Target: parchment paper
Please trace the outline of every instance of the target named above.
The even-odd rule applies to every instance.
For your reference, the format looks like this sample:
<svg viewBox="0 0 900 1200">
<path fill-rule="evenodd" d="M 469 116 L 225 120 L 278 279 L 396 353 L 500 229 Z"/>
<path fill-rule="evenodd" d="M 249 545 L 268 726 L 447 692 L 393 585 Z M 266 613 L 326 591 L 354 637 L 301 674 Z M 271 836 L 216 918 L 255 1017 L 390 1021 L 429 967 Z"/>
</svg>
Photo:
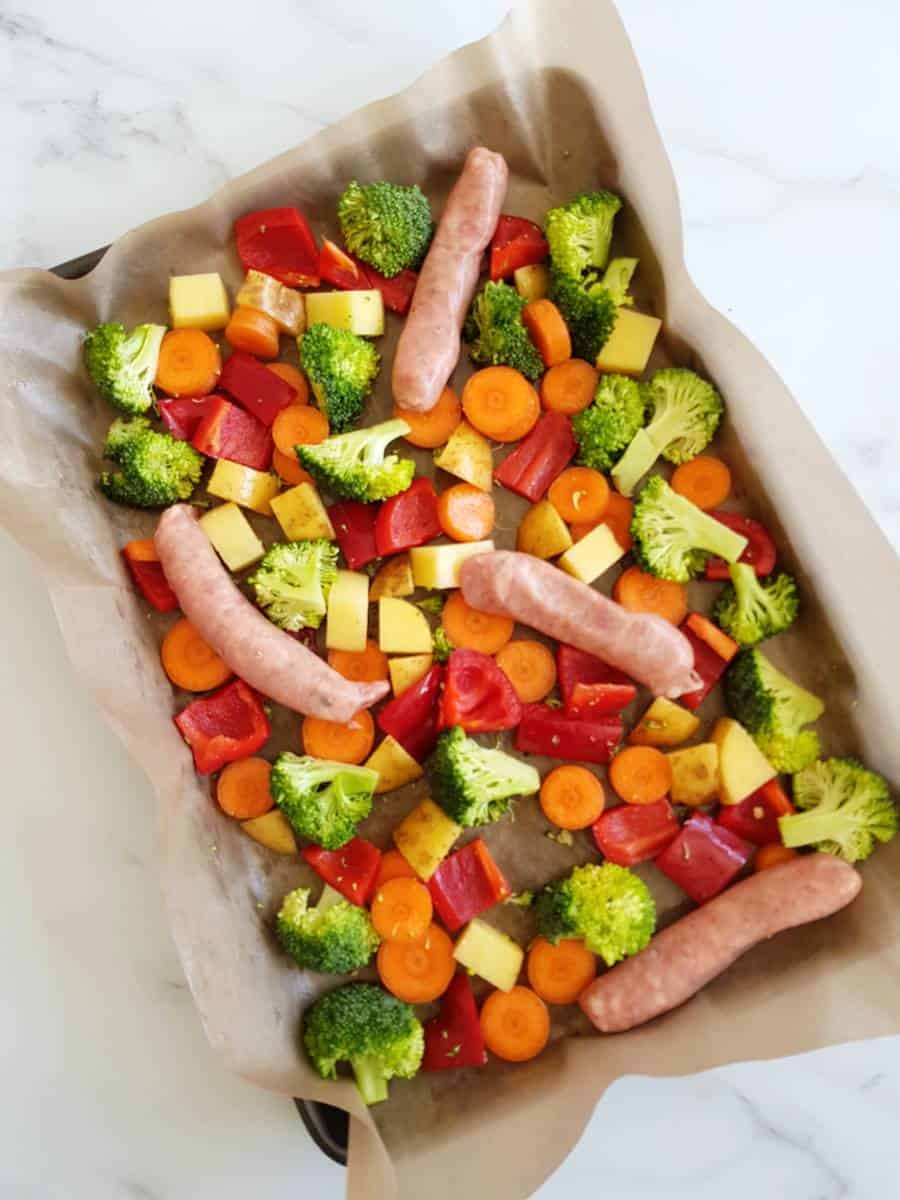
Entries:
<svg viewBox="0 0 900 1200">
<path fill-rule="evenodd" d="M 773 371 L 754 348 L 698 295 L 684 269 L 680 217 L 673 179 L 626 36 L 609 0 L 535 0 L 521 5 L 495 35 L 441 62 L 404 94 L 366 108 L 296 149 L 235 181 L 197 209 L 161 218 L 122 238 L 87 279 L 67 283 L 38 270 L 0 276 L 0 501 L 3 523 L 44 573 L 72 661 L 108 720 L 153 781 L 158 799 L 162 883 L 179 952 L 210 1042 L 232 1069 L 265 1089 L 342 1104 L 352 1113 L 348 1195 L 357 1200 L 420 1196 L 424 1180 L 431 1200 L 470 1195 L 516 1200 L 532 1192 L 568 1153 L 605 1088 L 623 1073 L 680 1074 L 740 1059 L 771 1057 L 898 1031 L 900 969 L 900 840 L 878 851 L 864 870 L 863 898 L 838 917 L 759 948 L 680 1011 L 628 1035 L 561 1039 L 530 1066 L 458 1071 L 393 1084 L 390 1101 L 367 1114 L 350 1083 L 325 1084 L 312 1073 L 299 1050 L 299 1012 L 323 981 L 304 976 L 274 951 L 270 919 L 284 890 L 310 878 L 296 862 L 272 859 L 219 813 L 169 718 L 186 700 L 172 693 L 158 665 L 157 645 L 172 618 L 149 618 L 121 568 L 117 551 L 127 539 L 150 533 L 155 519 L 109 505 L 93 489 L 109 411 L 86 380 L 79 358 L 82 333 L 101 319 L 165 321 L 168 274 L 220 270 L 233 293 L 241 278 L 231 236 L 233 219 L 252 208 L 295 203 L 309 215 L 318 233 L 334 234 L 334 200 L 351 177 L 421 183 L 438 212 L 468 148 L 479 141 L 505 154 L 512 173 L 506 210 L 540 219 L 548 205 L 596 184 L 614 187 L 628 202 L 618 222 L 620 247 L 640 257 L 638 307 L 663 317 L 666 337 L 658 359 L 693 365 L 717 382 L 729 407 L 719 445 L 734 469 L 739 493 L 779 533 L 786 564 L 799 571 L 808 605 L 798 631 L 779 640 L 772 657 L 828 699 L 825 736 L 829 751 L 856 752 L 900 783 L 897 611 L 900 581 L 896 557 Z M 515 817 L 483 832 L 516 889 L 539 884 L 592 854 L 582 834 L 570 850 L 551 842 L 534 800 L 526 800 Z M 426 790 L 418 784 L 383 799 L 363 832 L 384 844 L 388 829 Z M 524 940 L 530 935 L 530 914 L 506 905 L 490 917 Z M 501 544 L 510 544 L 523 504 L 500 492 Z M 282 712 L 266 753 L 297 744 L 297 718 Z M 398 326 L 393 320 L 372 419 L 387 413 L 390 357 Z M 680 912 L 678 893 L 648 870 L 665 921 Z M 571 1014 L 555 1021 L 554 1036 L 586 1030 Z M 691 603 L 706 608 L 716 589 L 695 583 Z"/>
</svg>

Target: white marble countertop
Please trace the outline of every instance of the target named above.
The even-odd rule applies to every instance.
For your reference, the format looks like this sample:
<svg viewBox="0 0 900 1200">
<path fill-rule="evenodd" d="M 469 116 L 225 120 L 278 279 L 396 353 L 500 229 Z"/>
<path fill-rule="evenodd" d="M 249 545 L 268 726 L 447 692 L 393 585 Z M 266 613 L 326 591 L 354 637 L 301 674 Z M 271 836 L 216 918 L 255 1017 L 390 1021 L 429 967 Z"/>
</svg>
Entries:
<svg viewBox="0 0 900 1200">
<path fill-rule="evenodd" d="M 324 1200 L 342 1195 L 342 1172 L 314 1150 L 289 1104 L 226 1075 L 208 1050 L 166 930 L 155 877 L 150 790 L 83 696 L 65 658 L 49 604 L 26 559 L 5 539 L 0 542 L 0 722 L 6 746 L 5 837 L 0 844 L 0 944 L 5 971 L 0 1000 L 0 1196 L 28 1200 L 277 1200 L 301 1194 Z M 834 0 L 758 0 L 751 6 L 708 1 L 620 0 L 681 186 L 690 268 L 706 296 L 740 325 L 774 362 L 895 546 L 900 546 L 900 432 L 893 370 L 900 273 L 900 140 L 900 10 L 892 0 L 847 5 Z M 76 5 L 57 0 L 14 0 L 0 9 L 0 147 L 6 167 L 0 198 L 0 265 L 49 265 L 102 244 L 151 216 L 203 200 L 219 184 L 369 100 L 403 86 L 445 51 L 488 32 L 507 7 L 504 0 L 433 0 L 427 7 L 405 0 L 374 8 L 357 0 L 271 0 L 263 9 L 157 0 L 139 17 L 119 0 Z M 563 1169 L 538 1193 L 541 1200 L 612 1193 L 624 1200 L 753 1200 L 765 1193 L 801 1200 L 880 1200 L 897 1192 L 900 1040 L 885 1040 L 777 1064 L 742 1066 L 682 1081 L 622 1080 L 602 1102 L 582 1143 Z"/>
</svg>

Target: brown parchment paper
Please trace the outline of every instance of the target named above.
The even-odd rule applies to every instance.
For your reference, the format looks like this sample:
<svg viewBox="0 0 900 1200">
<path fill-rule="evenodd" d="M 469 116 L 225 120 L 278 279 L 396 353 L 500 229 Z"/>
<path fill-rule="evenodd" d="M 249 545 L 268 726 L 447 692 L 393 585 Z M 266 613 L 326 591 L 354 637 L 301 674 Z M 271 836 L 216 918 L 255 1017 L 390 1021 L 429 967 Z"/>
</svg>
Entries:
<svg viewBox="0 0 900 1200">
<path fill-rule="evenodd" d="M 627 1036 L 561 1038 L 565 1032 L 588 1033 L 577 1016 L 556 1017 L 553 1047 L 529 1066 L 450 1072 L 393 1085 L 390 1101 L 368 1114 L 349 1083 L 325 1084 L 310 1071 L 299 1048 L 298 1012 L 323 983 L 288 966 L 274 949 L 268 925 L 283 891 L 311 878 L 295 861 L 275 861 L 219 814 L 169 719 L 186 698 L 173 695 L 158 666 L 157 646 L 171 619 L 148 617 L 123 573 L 117 551 L 127 539 L 151 532 L 154 518 L 109 506 L 92 487 L 109 412 L 86 380 L 79 359 L 82 333 L 101 319 L 164 321 L 168 274 L 220 270 L 233 292 L 241 277 L 231 238 L 232 220 L 252 208 L 292 203 L 304 209 L 318 231 L 334 234 L 334 200 L 351 177 L 420 182 L 439 210 L 468 148 L 479 141 L 505 154 L 512 174 L 506 210 L 540 219 L 548 205 L 596 184 L 614 187 L 628 200 L 616 234 L 621 249 L 640 256 L 638 306 L 665 319 L 665 337 L 657 358 L 695 366 L 716 381 L 729 407 L 719 446 L 734 468 L 740 499 L 772 525 L 808 599 L 801 627 L 773 646 L 772 656 L 829 701 L 823 728 L 828 751 L 857 752 L 900 784 L 900 649 L 895 631 L 900 582 L 897 559 L 775 373 L 744 337 L 699 297 L 684 268 L 680 217 L 674 182 L 626 35 L 609 0 L 536 0 L 520 5 L 495 35 L 442 61 L 402 95 L 371 106 L 228 186 L 203 206 L 156 220 L 121 239 L 86 280 L 66 283 L 43 271 L 15 271 L 0 277 L 0 509 L 4 526 L 31 555 L 46 579 L 72 661 L 107 719 L 152 780 L 158 799 L 162 882 L 177 946 L 210 1043 L 234 1071 L 266 1089 L 343 1105 L 352 1115 L 348 1195 L 356 1200 L 419 1196 L 425 1182 L 431 1200 L 470 1195 L 516 1200 L 531 1193 L 568 1153 L 606 1087 L 623 1073 L 680 1074 L 740 1059 L 768 1058 L 900 1029 L 900 839 L 865 864 L 863 898 L 838 917 L 761 946 L 684 1008 Z M 537 805 L 520 801 L 515 822 L 505 821 L 483 833 L 517 889 L 541 884 L 592 853 L 582 834 L 571 849 L 549 842 Z M 427 785 L 416 785 L 383 799 L 363 832 L 384 844 L 391 825 L 418 800 Z M 388 412 L 389 363 L 399 324 L 393 319 L 372 420 Z M 522 502 L 501 493 L 499 542 L 510 545 Z M 489 918 L 526 940 L 531 915 L 506 905 Z M 677 891 L 648 870 L 664 921 L 681 911 Z M 281 712 L 268 751 L 297 745 L 297 718 Z M 706 608 L 715 589 L 695 583 L 691 603 Z"/>
</svg>

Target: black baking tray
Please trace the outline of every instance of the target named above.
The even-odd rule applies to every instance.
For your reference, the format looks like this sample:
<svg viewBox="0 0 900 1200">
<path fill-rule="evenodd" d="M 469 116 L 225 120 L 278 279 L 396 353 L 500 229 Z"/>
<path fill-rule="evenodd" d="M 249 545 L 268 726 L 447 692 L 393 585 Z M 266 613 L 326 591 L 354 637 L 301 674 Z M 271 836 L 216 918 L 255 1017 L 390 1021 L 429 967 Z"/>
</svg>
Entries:
<svg viewBox="0 0 900 1200">
<path fill-rule="evenodd" d="M 346 1112 L 333 1106 L 317 1102 L 295 1099 L 294 1103 L 309 1134 L 322 1153 L 338 1164 L 346 1165 L 348 1152 L 349 1118 Z M 107 246 L 85 254 L 51 268 L 53 273 L 65 279 L 77 279 L 87 274 L 97 265 L 109 247 Z"/>
</svg>

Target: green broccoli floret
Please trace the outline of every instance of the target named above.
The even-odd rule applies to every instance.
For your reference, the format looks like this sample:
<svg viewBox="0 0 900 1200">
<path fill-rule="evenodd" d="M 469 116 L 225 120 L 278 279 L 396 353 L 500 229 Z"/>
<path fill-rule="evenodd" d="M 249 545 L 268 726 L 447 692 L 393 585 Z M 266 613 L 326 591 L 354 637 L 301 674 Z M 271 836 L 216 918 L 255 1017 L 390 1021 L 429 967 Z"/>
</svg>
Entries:
<svg viewBox="0 0 900 1200">
<path fill-rule="evenodd" d="M 526 302 L 512 286 L 502 282 L 487 282 L 473 300 L 467 316 L 463 332 L 464 340 L 470 344 L 470 355 L 474 363 L 485 365 L 509 366 L 519 371 L 530 380 L 536 380 L 544 371 L 544 364 L 525 327 L 521 315 Z"/>
<path fill-rule="evenodd" d="M 138 325 L 129 333 L 123 325 L 116 323 L 102 323 L 84 337 L 83 352 L 86 369 L 103 397 L 115 408 L 128 415 L 138 415 L 149 411 L 155 402 L 153 385 L 156 374 L 161 343 L 166 331 L 164 326 L 149 324 Z"/>
<path fill-rule="evenodd" d="M 740 651 L 725 676 L 724 689 L 726 702 L 732 715 L 748 729 L 761 750 L 778 771 L 794 774 L 802 770 L 819 757 L 821 750 L 818 736 L 814 731 L 802 729 L 822 716 L 825 706 L 819 698 L 796 683 L 773 666 L 757 648 Z"/>
<path fill-rule="evenodd" d="M 281 946 L 301 967 L 321 973 L 345 974 L 366 966 L 377 949 L 380 941 L 366 909 L 344 898 L 326 884 L 318 906 L 309 908 L 310 888 L 299 887 L 285 896 L 276 920 L 276 933 Z"/>
<path fill-rule="evenodd" d="M 411 461 L 386 452 L 389 443 L 410 432 L 410 427 L 404 420 L 394 419 L 363 429 L 330 437 L 315 445 L 296 446 L 299 461 L 321 485 L 337 495 L 366 503 L 386 499 L 409 488 L 415 473 L 415 464 Z"/>
<path fill-rule="evenodd" d="M 554 944 L 564 938 L 581 938 L 592 952 L 599 955 L 609 967 L 624 958 L 637 953 L 649 943 L 655 929 L 656 909 L 651 893 L 641 878 L 626 868 L 607 862 L 601 865 L 587 864 L 574 868 L 568 876 L 545 887 L 539 895 L 535 907 L 539 934 Z"/>
<path fill-rule="evenodd" d="M 637 382 L 625 375 L 606 374 L 601 377 L 592 405 L 571 419 L 578 446 L 577 463 L 602 472 L 609 471 L 625 450 L 636 433 L 643 425 L 645 406 L 642 390 Z"/>
<path fill-rule="evenodd" d="M 751 647 L 786 630 L 793 624 L 798 612 L 799 602 L 796 584 L 792 576 L 783 573 L 760 580 L 751 564 L 735 563 L 728 565 L 732 583 L 724 588 L 717 600 L 713 613 L 715 622 L 743 647 Z"/>
<path fill-rule="evenodd" d="M 620 257 L 611 260 L 608 265 L 601 281 L 601 285 L 610 293 L 618 306 L 633 306 L 633 297 L 627 292 L 639 261 L 635 258 Z"/>
<path fill-rule="evenodd" d="M 720 522 L 674 491 L 661 476 L 654 475 L 646 483 L 635 505 L 631 525 L 635 558 L 644 571 L 659 578 L 685 583 L 702 571 L 708 556 L 716 555 L 734 563 L 746 547 L 746 539 Z"/>
<path fill-rule="evenodd" d="M 599 284 L 587 290 L 579 280 L 551 268 L 550 298 L 559 309 L 568 327 L 572 342 L 573 354 L 593 364 L 609 338 L 616 321 L 617 307 L 612 294 Z"/>
<path fill-rule="evenodd" d="M 362 186 L 355 180 L 348 185 L 338 203 L 338 217 L 345 242 L 350 251 L 389 279 L 406 268 L 418 266 L 427 249 L 433 232 L 433 223 L 429 201 L 418 186 L 404 186 L 382 181 Z"/>
<path fill-rule="evenodd" d="M 330 429 L 335 433 L 346 431 L 358 423 L 379 368 L 380 355 L 372 344 L 354 333 L 322 323 L 315 323 L 297 339 L 300 363 L 308 378 L 319 407 L 328 418 Z"/>
<path fill-rule="evenodd" d="M 867 859 L 878 842 L 888 842 L 897 834 L 900 823 L 897 806 L 891 798 L 886 779 L 851 758 L 829 758 L 811 764 L 793 777 L 793 800 L 800 812 L 779 818 L 779 828 L 784 845 L 791 848 L 814 846 L 817 850 L 837 856 L 851 863 Z"/>
<path fill-rule="evenodd" d="M 412 1078 L 419 1069 L 424 1051 L 424 1031 L 411 1006 L 395 998 L 374 984 L 360 982 L 343 985 L 317 999 L 304 1015 L 304 1043 L 312 1064 L 322 1078 L 336 1079 L 336 1064 L 347 1060 L 352 1067 L 360 1094 L 367 1106 L 385 1100 L 388 1094 L 387 1082 L 393 1078 Z"/>
<path fill-rule="evenodd" d="M 339 849 L 354 837 L 358 826 L 371 812 L 374 790 L 378 781 L 378 773 L 367 768 L 283 752 L 275 759 L 270 778 L 270 788 L 273 799 L 296 833 L 328 850 Z"/>
<path fill-rule="evenodd" d="M 503 818 L 513 797 L 532 795 L 540 789 L 540 776 L 533 767 L 500 750 L 486 748 L 465 734 L 463 728 L 455 727 L 442 733 L 431 761 L 434 798 L 457 824 L 467 828 L 488 824 Z"/>
<path fill-rule="evenodd" d="M 256 602 L 276 625 L 293 633 L 306 628 L 318 629 L 326 612 L 328 595 L 337 575 L 338 548 L 326 539 L 320 538 L 272 545 L 248 581 L 254 591 Z"/>
<path fill-rule="evenodd" d="M 610 191 L 602 190 L 596 192 L 579 194 L 567 203 L 548 211 L 545 220 L 545 235 L 549 244 L 552 264 L 559 272 L 579 280 L 588 272 L 599 272 L 606 266 L 612 237 L 615 216 L 622 206 L 620 198 Z"/>
<path fill-rule="evenodd" d="M 187 442 L 174 439 L 169 433 L 154 430 L 145 417 L 135 417 L 130 420 L 116 419 L 109 428 L 103 450 L 104 457 L 121 467 L 118 472 L 102 472 L 97 483 L 105 496 L 113 502 L 140 508 L 162 507 L 189 499 L 202 474 L 205 458 Z"/>
<path fill-rule="evenodd" d="M 442 664 L 447 662 L 454 648 L 442 626 L 438 626 L 432 633 L 433 652 L 433 658 L 435 662 Z"/>
</svg>

